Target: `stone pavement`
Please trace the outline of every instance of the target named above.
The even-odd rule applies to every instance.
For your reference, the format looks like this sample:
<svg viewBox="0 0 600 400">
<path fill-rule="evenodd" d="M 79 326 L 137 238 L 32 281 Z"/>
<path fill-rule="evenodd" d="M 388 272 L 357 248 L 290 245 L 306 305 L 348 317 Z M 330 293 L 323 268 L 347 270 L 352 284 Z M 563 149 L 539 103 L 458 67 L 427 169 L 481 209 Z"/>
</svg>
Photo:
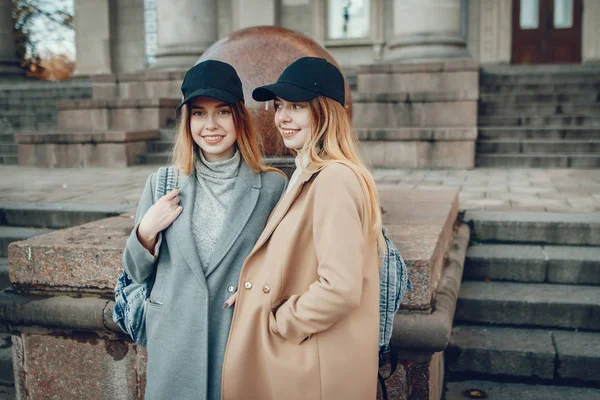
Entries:
<svg viewBox="0 0 600 400">
<path fill-rule="evenodd" d="M 460 208 L 464 210 L 552 212 L 600 212 L 600 170 L 552 169 L 495 169 L 482 168 L 471 170 L 420 170 L 400 169 L 388 170 L 378 169 L 373 172 L 379 185 L 397 185 L 408 189 L 431 190 L 443 188 L 454 188 L 460 191 Z M 124 168 L 47 169 L 10 166 L 0 166 L 0 202 L 75 203 L 121 205 L 125 208 L 134 208 L 138 201 L 147 176 L 156 170 L 158 166 L 140 166 Z"/>
<path fill-rule="evenodd" d="M 513 169 L 479 168 L 472 170 L 375 170 L 374 175 L 378 183 L 396 185 L 409 189 L 434 190 L 442 187 L 459 189 L 460 208 L 464 210 L 546 212 L 600 212 L 600 170 L 556 169 Z"/>
</svg>

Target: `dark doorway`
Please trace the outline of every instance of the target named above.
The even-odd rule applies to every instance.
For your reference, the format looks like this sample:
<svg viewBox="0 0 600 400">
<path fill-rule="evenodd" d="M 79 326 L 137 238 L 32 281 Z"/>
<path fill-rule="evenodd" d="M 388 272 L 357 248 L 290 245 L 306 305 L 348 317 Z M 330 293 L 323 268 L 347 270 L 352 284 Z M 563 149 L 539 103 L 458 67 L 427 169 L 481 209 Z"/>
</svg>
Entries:
<svg viewBox="0 0 600 400">
<path fill-rule="evenodd" d="M 512 64 L 574 63 L 581 63 L 581 34 L 582 0 L 513 0 Z"/>
</svg>

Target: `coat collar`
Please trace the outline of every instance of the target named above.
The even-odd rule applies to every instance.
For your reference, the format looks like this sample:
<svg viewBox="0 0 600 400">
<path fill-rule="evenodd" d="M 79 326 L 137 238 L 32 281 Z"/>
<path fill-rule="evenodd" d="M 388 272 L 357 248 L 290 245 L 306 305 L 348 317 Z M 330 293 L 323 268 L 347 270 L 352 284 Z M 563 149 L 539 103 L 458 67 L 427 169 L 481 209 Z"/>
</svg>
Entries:
<svg viewBox="0 0 600 400">
<path fill-rule="evenodd" d="M 210 263 L 204 274 L 192 233 L 192 222 L 196 191 L 196 181 L 195 170 L 188 176 L 180 176 L 179 182 L 181 205 L 183 209 L 182 214 L 172 223 L 172 229 L 167 230 L 166 235 L 169 243 L 176 243 L 185 260 L 203 286 L 206 286 L 206 277 L 214 271 L 238 238 L 249 219 L 256 205 L 262 185 L 261 174 L 255 174 L 243 160 L 240 165 L 240 169 L 232 195 L 231 202 L 224 220 L 224 224 L 219 238 L 216 242 L 210 259 Z"/>
</svg>

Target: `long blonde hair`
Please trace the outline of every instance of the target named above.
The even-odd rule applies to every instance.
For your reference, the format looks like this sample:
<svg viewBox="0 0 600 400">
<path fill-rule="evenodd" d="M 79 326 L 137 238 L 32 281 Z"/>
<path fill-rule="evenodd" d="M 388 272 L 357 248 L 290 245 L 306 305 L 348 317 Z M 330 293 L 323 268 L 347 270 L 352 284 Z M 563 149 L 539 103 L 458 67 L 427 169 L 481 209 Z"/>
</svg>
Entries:
<svg viewBox="0 0 600 400">
<path fill-rule="evenodd" d="M 243 102 L 239 101 L 229 105 L 231 109 L 235 129 L 237 135 L 236 144 L 240 152 L 241 156 L 250 169 L 256 173 L 270 171 L 274 171 L 283 174 L 283 172 L 275 168 L 265 166 L 262 161 L 263 155 L 262 141 L 257 137 L 252 118 Z M 193 139 L 190 128 L 190 114 L 188 104 L 184 104 L 181 109 L 181 114 L 177 130 L 176 138 L 172 153 L 172 164 L 188 176 L 192 172 L 193 168 L 195 153 L 199 150 L 197 145 Z"/>
<path fill-rule="evenodd" d="M 379 198 L 374 179 L 361 158 L 358 149 L 357 140 L 353 132 L 350 119 L 343 106 L 335 100 L 322 96 L 320 96 L 308 102 L 311 121 L 311 135 L 304 144 L 302 152 L 308 154 L 308 158 L 311 164 L 320 169 L 333 162 L 341 163 L 351 168 L 358 176 L 365 197 L 369 220 L 373 228 L 380 232 L 382 222 Z"/>
</svg>

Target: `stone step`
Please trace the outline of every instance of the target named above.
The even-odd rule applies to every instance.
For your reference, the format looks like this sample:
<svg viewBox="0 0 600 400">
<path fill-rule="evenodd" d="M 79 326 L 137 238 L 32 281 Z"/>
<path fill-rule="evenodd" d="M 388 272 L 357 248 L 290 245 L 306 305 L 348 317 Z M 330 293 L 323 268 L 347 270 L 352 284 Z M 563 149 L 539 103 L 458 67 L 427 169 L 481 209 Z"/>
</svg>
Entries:
<svg viewBox="0 0 600 400">
<path fill-rule="evenodd" d="M 600 333 L 552 330 L 472 326 L 459 325 L 453 327 L 450 342 L 445 352 L 447 372 L 451 379 L 455 377 L 486 377 L 504 380 L 518 378 L 536 382 L 551 382 L 555 384 L 580 384 L 597 385 L 600 381 L 600 376 L 597 372 L 600 367 Z"/>
<path fill-rule="evenodd" d="M 586 104 L 565 103 L 553 104 L 520 104 L 493 102 L 480 102 L 478 110 L 480 116 L 525 116 L 529 115 L 546 116 L 551 116 L 570 115 L 577 114 L 589 116 L 596 116 L 600 115 L 600 103 Z"/>
<path fill-rule="evenodd" d="M 600 140 L 600 127 L 596 128 L 548 128 L 526 127 L 480 127 L 478 137 L 480 139 L 504 140 L 513 139 L 549 139 L 588 140 Z"/>
<path fill-rule="evenodd" d="M 481 280 L 525 282 L 594 285 L 600 285 L 600 247 L 519 245 L 485 244 L 475 244 L 468 247 L 463 275 L 463 280 Z"/>
<path fill-rule="evenodd" d="M 0 155 L 0 164 L 9 165 L 17 165 L 18 163 L 18 157 L 15 155 Z"/>
<path fill-rule="evenodd" d="M 600 140 L 506 140 L 479 140 L 477 143 L 477 152 L 479 155 L 491 153 L 499 153 L 522 154 L 532 155 L 539 154 L 574 154 L 582 155 L 587 153 L 592 154 L 600 154 Z"/>
<path fill-rule="evenodd" d="M 511 212 L 467 211 L 463 220 L 471 226 L 472 241 L 483 242 L 561 245 L 588 246 L 600 246 L 600 213 L 559 213 Z"/>
<path fill-rule="evenodd" d="M 478 154 L 475 161 L 476 167 L 491 168 L 580 168 L 587 169 L 600 167 L 600 155 L 551 154 L 551 155 L 541 154 Z"/>
<path fill-rule="evenodd" d="M 548 83 L 544 82 L 534 83 L 523 83 L 519 82 L 515 83 L 506 83 L 486 84 L 480 87 L 481 93 L 492 94 L 530 94 L 544 94 L 568 92 L 576 92 L 574 91 L 589 92 L 600 91 L 600 81 L 590 82 L 585 81 L 581 82 L 557 82 Z"/>
<path fill-rule="evenodd" d="M 149 142 L 147 144 L 147 149 L 148 153 L 170 153 L 172 149 L 174 141 L 157 140 L 159 141 L 155 141 Z"/>
<path fill-rule="evenodd" d="M 16 241 L 20 241 L 25 239 L 43 234 L 52 232 L 54 229 L 33 228 L 2 226 L 0 224 L 0 257 L 8 257 L 8 248 L 9 244 Z"/>
<path fill-rule="evenodd" d="M 507 94 L 487 93 L 481 92 L 479 99 L 481 103 L 494 102 L 506 104 L 529 104 L 533 103 L 537 104 L 544 103 L 552 104 L 561 103 L 570 103 L 587 104 L 600 102 L 600 91 L 594 91 L 584 92 L 577 91 L 573 92 L 551 93 L 519 93 Z"/>
<path fill-rule="evenodd" d="M 486 282 L 464 281 L 460 290 L 455 317 L 455 321 L 480 324 L 545 327 L 575 329 L 600 330 L 600 287 L 596 286 L 553 284 L 519 283 L 505 282 Z"/>
<path fill-rule="evenodd" d="M 14 99 L 10 99 L 0 100 L 0 110 L 19 111 L 31 112 L 50 113 L 56 113 L 56 101 L 51 100 L 47 99 L 40 99 L 36 101 L 29 99 Z M 63 98 L 58 100 L 64 100 Z"/>
<path fill-rule="evenodd" d="M 138 155 L 137 160 L 137 165 L 166 165 L 170 164 L 171 154 L 170 152 L 164 152 L 162 153 L 145 153 Z"/>
<path fill-rule="evenodd" d="M 444 396 L 444 400 L 464 400 L 470 398 L 485 398 L 496 400 L 595 400 L 600 399 L 600 389 L 595 388 L 560 386 L 554 385 L 511 383 L 475 380 L 470 380 L 466 381 L 447 381 Z M 473 393 L 469 398 L 468 393 Z"/>
<path fill-rule="evenodd" d="M 529 73 L 507 74 L 498 74 L 480 73 L 480 82 L 481 86 L 495 85 L 542 84 L 561 84 L 600 83 L 600 73 L 596 71 L 587 71 L 589 72 L 566 73 Z"/>
<path fill-rule="evenodd" d="M 159 129 L 160 136 L 160 140 L 167 141 L 174 141 L 176 136 L 176 132 L 175 128 L 168 128 L 166 129 Z"/>
<path fill-rule="evenodd" d="M 588 127 L 600 127 L 600 116 L 572 115 L 564 115 L 562 116 L 483 116 L 478 119 L 478 125 L 483 127 L 485 126 L 502 127 L 506 126 L 511 127 L 542 127 L 547 128 Z"/>
<path fill-rule="evenodd" d="M 31 228 L 62 229 L 80 225 L 101 219 L 116 216 L 126 212 L 135 211 L 135 207 L 123 205 L 72 203 L 65 202 L 57 203 L 48 203 L 38 202 L 32 203 L 0 201 L 0 223 L 13 227 Z"/>
<path fill-rule="evenodd" d="M 4 257 L 0 257 L 0 290 L 2 290 L 10 286 L 8 258 Z"/>
<path fill-rule="evenodd" d="M 6 143 L 0 142 L 0 155 L 16 155 L 17 153 L 17 145 L 13 143 Z"/>
<path fill-rule="evenodd" d="M 11 336 L 6 334 L 0 334 L 0 386 L 0 396 L 2 396 L 4 391 L 10 392 L 10 386 L 14 384 L 14 379 L 12 359 L 12 343 Z"/>
<path fill-rule="evenodd" d="M 11 121 L 5 121 L 2 119 L 0 119 L 0 131 L 8 131 L 10 132 L 28 130 L 34 130 L 38 131 L 51 130 L 56 128 L 57 124 L 56 118 L 52 119 L 42 120 L 30 119 L 27 117 L 20 116 L 11 117 Z"/>
<path fill-rule="evenodd" d="M 102 100 L 84 99 L 78 100 L 62 101 L 57 104 L 58 114 L 58 129 L 81 131 L 122 130 L 131 131 L 136 130 L 161 129 L 171 127 L 176 122 L 176 108 L 181 101 L 178 99 L 153 98 L 133 100 L 134 99 Z"/>
<path fill-rule="evenodd" d="M 14 135 L 11 133 L 0 133 L 0 143 L 14 143 Z"/>
</svg>

